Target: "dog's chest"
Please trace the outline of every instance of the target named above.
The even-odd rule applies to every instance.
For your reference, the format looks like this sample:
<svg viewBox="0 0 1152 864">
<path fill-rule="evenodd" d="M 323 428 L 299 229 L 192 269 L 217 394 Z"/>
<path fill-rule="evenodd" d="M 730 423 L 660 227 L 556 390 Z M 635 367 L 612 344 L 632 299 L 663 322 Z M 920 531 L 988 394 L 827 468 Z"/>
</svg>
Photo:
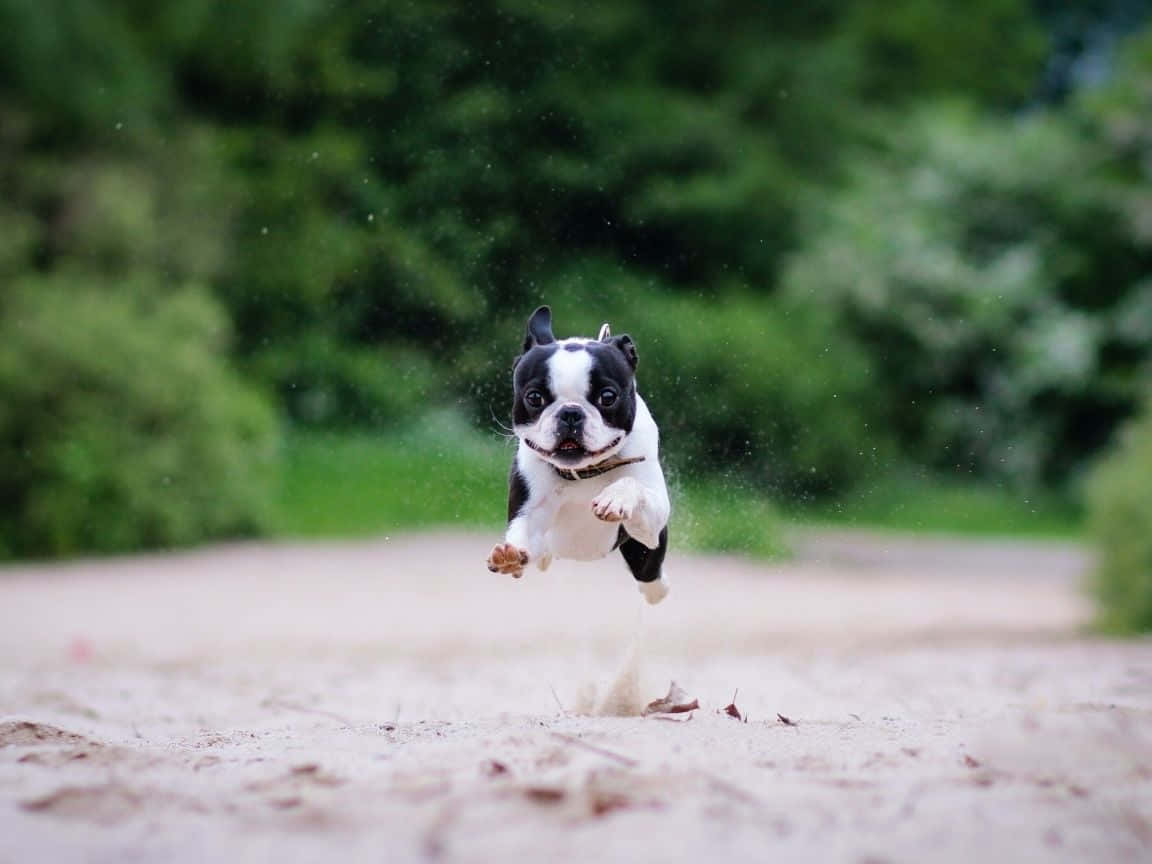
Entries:
<svg viewBox="0 0 1152 864">
<path fill-rule="evenodd" d="M 613 479 L 606 477 L 592 480 L 569 482 L 562 481 L 552 492 L 553 499 L 552 516 L 548 529 L 551 549 L 560 557 L 578 560 L 593 560 L 601 558 L 610 553 L 616 544 L 619 528 L 618 524 L 601 521 L 592 513 L 592 501 Z"/>
</svg>

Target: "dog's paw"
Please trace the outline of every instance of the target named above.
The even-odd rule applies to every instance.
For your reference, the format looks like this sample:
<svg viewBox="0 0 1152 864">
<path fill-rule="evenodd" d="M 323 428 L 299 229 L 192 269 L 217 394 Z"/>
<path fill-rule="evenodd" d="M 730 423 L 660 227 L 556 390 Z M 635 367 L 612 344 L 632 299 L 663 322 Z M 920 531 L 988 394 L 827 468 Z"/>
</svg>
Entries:
<svg viewBox="0 0 1152 864">
<path fill-rule="evenodd" d="M 500 543 L 494 547 L 487 560 L 487 566 L 490 571 L 511 575 L 515 578 L 520 578 L 529 560 L 529 556 L 527 551 L 508 543 Z"/>
<path fill-rule="evenodd" d="M 592 502 L 592 510 L 596 517 L 607 522 L 621 522 L 631 518 L 640 505 L 641 489 L 637 481 L 632 478 L 622 478 L 607 486 Z"/>
<path fill-rule="evenodd" d="M 650 582 L 641 582 L 637 583 L 640 591 L 644 596 L 647 602 L 653 606 L 659 603 L 669 594 L 669 586 L 665 579 L 662 577 Z"/>
</svg>

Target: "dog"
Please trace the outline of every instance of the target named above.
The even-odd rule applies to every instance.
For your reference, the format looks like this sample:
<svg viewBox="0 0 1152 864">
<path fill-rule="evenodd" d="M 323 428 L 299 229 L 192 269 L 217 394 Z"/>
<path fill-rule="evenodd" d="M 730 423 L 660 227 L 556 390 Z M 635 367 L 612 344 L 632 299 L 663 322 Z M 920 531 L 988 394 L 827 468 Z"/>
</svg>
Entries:
<svg viewBox="0 0 1152 864">
<path fill-rule="evenodd" d="M 530 563 L 544 571 L 556 557 L 586 561 L 601 559 L 618 549 L 649 604 L 659 603 L 669 592 L 662 570 L 668 543 L 669 498 L 659 459 L 659 430 L 636 387 L 637 349 L 629 335 L 612 336 L 606 323 L 596 339 L 553 337 L 551 308 L 541 305 L 528 320 L 522 354 L 514 361 L 512 427 L 519 444 L 509 474 L 508 521 L 504 542 L 495 545 L 487 561 L 488 570 L 519 578 Z"/>
</svg>

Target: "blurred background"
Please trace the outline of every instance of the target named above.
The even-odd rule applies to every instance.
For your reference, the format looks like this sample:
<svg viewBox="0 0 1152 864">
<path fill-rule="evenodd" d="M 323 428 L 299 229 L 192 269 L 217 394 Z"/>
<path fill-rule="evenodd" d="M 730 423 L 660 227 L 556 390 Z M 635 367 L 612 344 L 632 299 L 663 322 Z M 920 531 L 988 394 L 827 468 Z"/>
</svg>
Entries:
<svg viewBox="0 0 1152 864">
<path fill-rule="evenodd" d="M 1101 551 L 1096 583 L 1103 623 L 1115 628 L 1152 627 L 1152 420 L 1146 407 L 1152 369 L 1152 3 L 1147 0 L 882 0 L 816 0 L 810 3 L 521 0 L 475 2 L 0 0 L 0 557 L 19 558 L 123 552 L 242 536 L 359 536 L 444 525 L 499 529 L 504 511 L 511 367 L 528 313 L 542 301 L 553 305 L 558 335 L 592 334 L 603 320 L 639 343 L 639 384 L 661 425 L 680 547 L 786 555 L 783 525 L 816 523 L 912 531 L 1078 536 L 1087 524 Z"/>
</svg>

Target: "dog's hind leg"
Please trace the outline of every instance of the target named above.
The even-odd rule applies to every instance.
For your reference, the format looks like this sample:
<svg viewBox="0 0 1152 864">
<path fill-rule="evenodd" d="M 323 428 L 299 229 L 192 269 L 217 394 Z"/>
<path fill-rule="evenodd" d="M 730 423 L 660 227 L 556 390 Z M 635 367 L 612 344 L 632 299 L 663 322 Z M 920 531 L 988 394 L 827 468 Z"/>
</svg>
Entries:
<svg viewBox="0 0 1152 864">
<path fill-rule="evenodd" d="M 658 542 L 655 548 L 650 548 L 631 537 L 625 537 L 619 546 L 621 552 L 642 593 L 650 604 L 659 603 L 667 594 L 669 589 L 666 581 L 663 577 L 662 568 L 667 549 L 668 534 L 666 525 L 659 533 Z"/>
</svg>

